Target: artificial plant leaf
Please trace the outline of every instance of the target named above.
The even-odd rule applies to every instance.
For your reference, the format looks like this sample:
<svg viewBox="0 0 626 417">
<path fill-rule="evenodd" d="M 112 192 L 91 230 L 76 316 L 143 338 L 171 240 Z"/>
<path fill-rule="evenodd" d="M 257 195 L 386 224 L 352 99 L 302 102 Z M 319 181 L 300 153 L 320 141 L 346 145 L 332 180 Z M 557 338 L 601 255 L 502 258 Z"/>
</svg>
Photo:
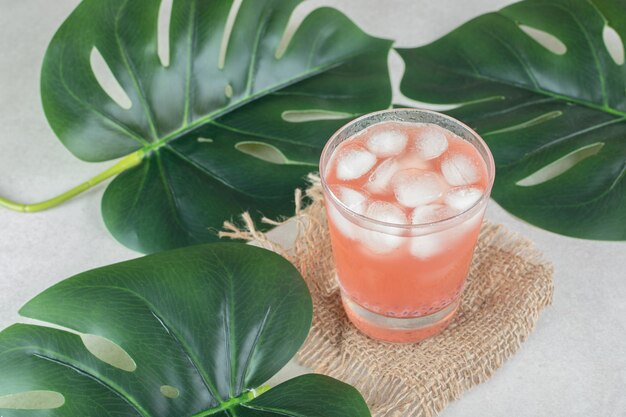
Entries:
<svg viewBox="0 0 626 417">
<path fill-rule="evenodd" d="M 99 417 L 109 416 L 178 417 L 195 416 L 235 416 L 228 411 L 236 408 L 238 417 L 265 415 L 243 406 L 254 398 L 251 392 L 280 370 L 292 357 L 307 336 L 312 318 L 312 303 L 307 287 L 295 268 L 283 258 L 269 251 L 238 243 L 202 245 L 161 253 L 85 272 L 51 287 L 25 305 L 20 314 L 70 329 L 77 333 L 35 325 L 17 324 L 0 333 L 0 415 L 7 417 L 28 416 Z M 286 416 L 321 416 L 327 406 L 345 411 L 344 415 L 369 416 L 358 392 L 328 378 L 309 377 L 286 383 L 262 395 L 251 405 L 283 407 L 295 412 Z M 21 408 L 39 407 L 45 410 L 19 410 L 15 398 L 43 393 L 54 395 L 47 400 L 22 402 Z"/>
<path fill-rule="evenodd" d="M 258 219 L 259 215 L 275 217 L 293 212 L 293 189 L 304 186 L 306 174 L 316 169 L 322 147 L 334 130 L 354 116 L 389 106 L 391 93 L 386 63 L 391 42 L 367 36 L 339 11 L 320 7 L 307 16 L 292 35 L 285 33 L 291 14 L 302 0 L 243 0 L 240 4 L 231 0 L 173 0 L 169 31 L 169 63 L 163 64 L 159 58 L 158 27 L 161 0 L 84 0 L 61 26 L 48 47 L 42 70 L 42 100 L 48 121 L 64 145 L 79 158 L 89 161 L 109 160 L 139 151 L 145 156 L 141 165 L 118 176 L 109 186 L 102 200 L 104 222 L 115 237 L 126 246 L 146 253 L 218 239 L 215 232 L 225 221 L 247 209 Z M 125 93 L 131 108 L 118 103 L 103 89 L 90 63 L 93 51 L 98 52 Z M 248 145 L 270 149 L 279 159 L 251 156 Z M 231 29 L 227 23 L 230 15 L 235 18 Z"/>
<path fill-rule="evenodd" d="M 399 50 L 407 67 L 400 89 L 409 97 L 431 103 L 462 104 L 448 113 L 475 128 L 487 142 L 495 157 L 497 173 L 492 195 L 499 204 L 514 215 L 545 229 L 561 234 L 588 239 L 626 240 L 626 67 L 623 62 L 623 42 L 626 38 L 626 2 L 615 0 L 527 0 L 479 17 L 431 44 L 420 48 Z M 606 27 L 620 35 L 608 50 L 603 36 Z"/>
</svg>

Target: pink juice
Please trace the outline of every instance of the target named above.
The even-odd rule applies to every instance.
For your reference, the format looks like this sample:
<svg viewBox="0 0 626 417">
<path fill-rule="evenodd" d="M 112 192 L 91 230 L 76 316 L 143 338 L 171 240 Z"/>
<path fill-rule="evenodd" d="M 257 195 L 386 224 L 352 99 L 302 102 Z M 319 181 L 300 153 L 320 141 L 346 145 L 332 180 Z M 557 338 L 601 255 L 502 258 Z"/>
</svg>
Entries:
<svg viewBox="0 0 626 417">
<path fill-rule="evenodd" d="M 340 143 L 333 151 L 323 175 L 326 186 L 326 204 L 334 258 L 345 307 L 349 317 L 357 327 L 370 336 L 388 341 L 405 342 L 420 340 L 442 330 L 454 315 L 469 268 L 483 217 L 490 181 L 487 164 L 475 146 L 450 131 L 432 123 L 410 123 L 398 121 L 385 121 L 368 127 Z M 415 318 L 423 320 L 414 328 Z"/>
</svg>

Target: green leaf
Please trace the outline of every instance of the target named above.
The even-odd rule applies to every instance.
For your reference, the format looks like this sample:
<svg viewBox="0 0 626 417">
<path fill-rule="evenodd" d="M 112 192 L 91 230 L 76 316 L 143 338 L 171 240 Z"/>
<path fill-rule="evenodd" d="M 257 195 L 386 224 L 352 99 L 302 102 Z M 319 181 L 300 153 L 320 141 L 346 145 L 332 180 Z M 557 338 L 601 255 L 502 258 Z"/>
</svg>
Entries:
<svg viewBox="0 0 626 417">
<path fill-rule="evenodd" d="M 309 374 L 299 377 L 286 382 L 272 389 L 265 394 L 248 403 L 240 405 L 250 414 L 236 414 L 239 415 L 262 417 L 282 416 L 331 417 L 346 417 L 369 416 L 370 412 L 357 390 L 353 387 L 326 376 Z M 336 404 L 342 404 L 338 408 Z"/>
<path fill-rule="evenodd" d="M 527 0 L 476 18 L 431 44 L 420 48 L 399 50 L 407 68 L 400 89 L 409 97 L 431 103 L 461 105 L 447 113 L 475 127 L 493 151 L 497 169 L 496 180 L 492 195 L 501 206 L 518 217 L 547 230 L 574 237 L 605 240 L 625 240 L 626 233 L 626 67 L 619 59 L 619 51 L 626 39 L 626 3 L 615 0 Z M 621 40 L 614 39 L 617 62 L 606 47 L 603 37 L 606 27 L 618 33 Z M 567 50 L 563 54 L 561 42 Z"/>
<path fill-rule="evenodd" d="M 284 33 L 291 15 L 301 0 L 244 0 L 239 8 L 232 0 L 173 0 L 169 31 L 170 62 L 164 66 L 159 57 L 158 28 L 161 0 L 84 0 L 61 26 L 48 47 L 42 70 L 42 100 L 48 121 L 64 145 L 79 158 L 89 161 L 111 160 L 137 151 L 145 152 L 142 164 L 119 175 L 107 188 L 101 205 L 105 223 L 114 236 L 126 246 L 146 253 L 214 240 L 224 221 L 248 209 L 257 220 L 262 215 L 273 218 L 293 212 L 293 189 L 304 186 L 307 173 L 316 170 L 321 149 L 332 133 L 350 118 L 389 106 L 391 93 L 387 65 L 390 42 L 368 36 L 339 12 L 328 7 L 315 10 L 303 20 L 291 38 Z M 127 97 L 116 102 L 99 83 L 91 64 L 92 55 L 102 59 Z M 276 150 L 282 159 L 268 159 L 266 151 L 255 157 L 244 144 L 252 142 Z M 235 20 L 231 31 L 227 30 L 230 13 Z"/>
<path fill-rule="evenodd" d="M 328 377 L 309 375 L 285 382 L 254 399 L 255 390 L 276 373 L 290 360 L 307 336 L 312 318 L 312 303 L 307 287 L 295 268 L 283 258 L 266 250 L 237 243 L 222 243 L 196 246 L 157 254 L 85 272 L 55 285 L 26 304 L 20 312 L 25 316 L 55 324 L 72 331 L 26 324 L 16 324 L 0 333 L 0 413 L 4 417 L 30 416 L 97 417 L 111 416 L 177 417 L 194 416 L 249 417 L 277 415 L 265 410 L 280 409 L 281 415 L 303 417 L 326 416 L 370 416 L 364 401 L 355 389 Z"/>
</svg>

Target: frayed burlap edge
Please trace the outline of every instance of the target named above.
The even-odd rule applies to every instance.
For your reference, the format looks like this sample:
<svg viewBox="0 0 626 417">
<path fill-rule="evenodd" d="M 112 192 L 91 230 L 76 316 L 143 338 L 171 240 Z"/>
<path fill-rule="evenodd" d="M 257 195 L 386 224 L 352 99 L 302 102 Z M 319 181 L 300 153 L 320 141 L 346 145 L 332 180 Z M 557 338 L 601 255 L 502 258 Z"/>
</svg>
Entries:
<svg viewBox="0 0 626 417">
<path fill-rule="evenodd" d="M 309 177 L 311 185 L 305 192 L 311 203 L 302 208 L 302 191 L 296 190 L 296 215 L 292 220 L 298 230 L 292 247 L 285 247 L 272 241 L 266 234 L 258 231 L 249 213 L 242 214 L 243 228 L 226 221 L 220 236 L 247 240 L 278 253 L 288 259 L 298 268 L 311 290 L 314 307 L 314 318 L 310 335 L 297 356 L 299 362 L 317 372 L 329 375 L 354 385 L 363 394 L 375 417 L 429 417 L 437 415 L 451 401 L 473 386 L 487 380 L 505 361 L 515 353 L 533 330 L 543 308 L 551 303 L 553 294 L 552 269 L 531 241 L 498 225 L 485 223 L 482 228 L 469 278 L 462 297 L 462 305 L 451 325 L 441 334 L 418 344 L 396 345 L 378 342 L 365 337 L 350 325 L 343 312 L 335 280 L 319 177 L 313 175 Z M 283 223 L 264 218 L 262 222 L 278 226 Z"/>
</svg>

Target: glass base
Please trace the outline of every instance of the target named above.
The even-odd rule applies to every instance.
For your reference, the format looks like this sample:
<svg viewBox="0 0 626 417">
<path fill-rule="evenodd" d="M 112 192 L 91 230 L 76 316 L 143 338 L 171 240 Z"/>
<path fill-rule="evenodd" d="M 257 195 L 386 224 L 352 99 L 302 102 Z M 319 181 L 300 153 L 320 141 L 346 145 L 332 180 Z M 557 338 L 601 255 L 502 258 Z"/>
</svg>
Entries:
<svg viewBox="0 0 626 417">
<path fill-rule="evenodd" d="M 441 310 L 432 314 L 420 317 L 404 318 L 391 317 L 378 314 L 364 308 L 350 299 L 342 291 L 342 299 L 345 310 L 351 322 L 362 332 L 368 336 L 375 339 L 388 342 L 403 343 L 415 343 L 437 334 L 446 328 L 454 316 L 460 304 L 460 298 Z"/>
</svg>

